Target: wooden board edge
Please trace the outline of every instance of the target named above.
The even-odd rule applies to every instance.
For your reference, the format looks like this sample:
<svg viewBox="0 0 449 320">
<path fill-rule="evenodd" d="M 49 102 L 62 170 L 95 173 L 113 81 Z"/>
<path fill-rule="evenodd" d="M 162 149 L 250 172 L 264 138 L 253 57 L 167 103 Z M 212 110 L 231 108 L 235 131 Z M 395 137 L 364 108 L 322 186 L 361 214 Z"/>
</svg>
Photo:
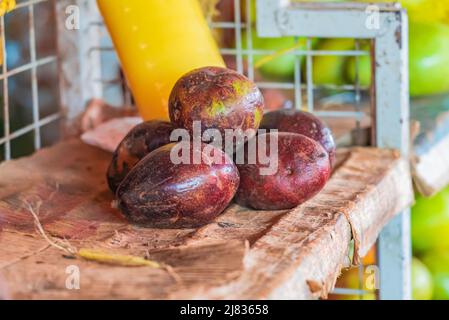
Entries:
<svg viewBox="0 0 449 320">
<path fill-rule="evenodd" d="M 385 174 L 376 184 L 366 186 L 365 197 L 358 199 L 352 211 L 345 213 L 352 229 L 355 248 L 354 257 L 354 264 L 359 265 L 362 256 L 363 258 L 375 243 L 381 231 L 393 217 L 403 210 L 410 207 L 414 202 L 414 196 L 412 180 L 408 161 L 401 157 L 399 157 L 392 162 Z M 355 150 L 352 155 L 354 158 L 354 154 Z"/>
<path fill-rule="evenodd" d="M 289 252 L 290 263 L 279 267 L 275 276 L 266 278 L 262 277 L 258 280 L 264 284 L 253 283 L 257 278 L 257 265 L 261 266 L 266 258 L 268 247 L 262 245 L 257 247 L 258 243 L 264 242 L 276 244 L 275 226 L 257 241 L 254 248 L 249 253 L 254 261 L 247 261 L 247 265 L 241 277 L 235 282 L 210 292 L 201 298 L 222 299 L 228 299 L 237 292 L 237 299 L 303 299 L 325 297 L 333 288 L 343 266 L 348 266 L 348 252 L 351 236 L 360 238 L 357 255 L 363 256 L 368 250 L 376 239 L 383 226 L 398 212 L 412 203 L 413 195 L 410 172 L 408 170 L 408 163 L 393 150 L 382 150 L 378 156 L 391 158 L 382 176 L 373 176 L 373 181 L 378 182 L 374 185 L 370 185 L 363 191 L 364 197 L 360 194 L 356 195 L 354 203 L 348 205 L 349 214 L 335 213 L 322 230 L 318 230 L 306 243 L 297 244 L 295 253 L 295 243 L 290 243 L 283 253 Z M 358 158 L 353 154 L 341 165 L 336 174 L 346 167 L 357 167 Z M 288 214 L 277 223 L 288 225 L 291 214 Z M 387 192 L 389 196 L 388 201 L 379 201 L 382 192 Z M 355 148 L 352 153 L 363 152 L 372 148 Z M 360 220 L 364 215 L 372 216 L 367 224 Z M 404 190 L 399 190 L 390 186 L 401 183 Z M 374 195 L 374 201 L 365 199 Z M 381 191 L 388 186 L 393 190 Z M 383 214 L 378 214 L 376 210 L 382 210 Z M 300 206 L 298 212 L 305 211 Z M 276 261 L 277 266 L 282 264 Z M 307 219 L 307 214 L 302 217 Z"/>
<path fill-rule="evenodd" d="M 351 265 L 350 253 L 351 229 L 346 219 L 343 215 L 337 220 L 334 231 L 333 229 L 328 237 L 323 237 L 322 241 L 317 242 L 317 244 L 308 255 L 304 257 L 300 265 L 289 275 L 282 281 L 280 285 L 266 297 L 274 300 L 281 299 L 297 299 L 301 300 L 308 299 L 327 298 L 328 294 L 334 289 L 337 279 L 341 273 L 342 269 Z M 327 252 L 326 260 L 328 264 L 323 264 L 322 253 Z"/>
<path fill-rule="evenodd" d="M 425 154 L 417 156 L 411 161 L 411 167 L 414 181 L 417 191 L 422 195 L 426 197 L 430 197 L 437 193 L 447 186 L 449 185 L 449 137 L 447 137 L 434 146 Z"/>
</svg>

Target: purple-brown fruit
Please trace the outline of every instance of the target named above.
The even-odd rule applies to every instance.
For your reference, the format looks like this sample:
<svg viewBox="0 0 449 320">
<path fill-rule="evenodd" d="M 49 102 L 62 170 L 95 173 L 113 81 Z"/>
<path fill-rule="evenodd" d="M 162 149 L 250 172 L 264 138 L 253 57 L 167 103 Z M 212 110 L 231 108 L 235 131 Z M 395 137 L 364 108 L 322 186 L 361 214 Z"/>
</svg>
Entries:
<svg viewBox="0 0 449 320">
<path fill-rule="evenodd" d="M 193 149 L 189 147 L 184 153 L 180 152 L 179 148 L 183 142 L 177 144 L 173 143 L 156 149 L 145 157 L 133 168 L 120 185 L 117 191 L 118 205 L 122 212 L 131 222 L 147 226 L 167 228 L 188 227 L 195 227 L 206 224 L 223 212 L 234 196 L 239 184 L 239 174 L 237 168 L 227 154 L 211 145 L 201 144 L 201 149 L 198 149 L 201 161 L 193 162 L 195 158 Z M 190 154 L 190 163 L 178 163 L 171 158 L 181 154 Z"/>
<path fill-rule="evenodd" d="M 265 114 L 262 120 L 260 127 L 262 129 L 277 129 L 281 132 L 288 132 L 302 134 L 320 143 L 328 153 L 331 164 L 332 166 L 335 161 L 336 146 L 331 131 L 321 120 L 311 113 L 297 110 L 287 110 L 277 110 Z"/>
<path fill-rule="evenodd" d="M 272 210 L 291 209 L 303 203 L 318 193 L 325 185 L 329 178 L 331 170 L 328 154 L 319 143 L 303 135 L 292 133 L 279 132 L 259 135 L 257 139 L 257 158 L 254 164 L 248 162 L 248 152 L 245 153 L 245 163 L 237 165 L 240 173 L 240 186 L 236 195 L 236 202 L 241 205 L 261 210 Z M 277 160 L 277 170 L 274 174 L 262 175 L 260 169 L 269 166 L 260 161 L 260 151 L 270 157 L 271 161 Z M 278 153 L 272 152 L 270 142 L 277 137 Z"/>
<path fill-rule="evenodd" d="M 140 124 L 134 127 L 125 137 L 118 146 L 114 153 L 107 172 L 107 179 L 110 189 L 115 193 L 119 185 L 129 172 L 141 159 L 152 151 L 162 146 L 170 143 L 170 134 L 175 128 L 171 123 L 164 121 L 152 120 Z"/>
<path fill-rule="evenodd" d="M 247 137 L 250 138 L 255 135 L 263 115 L 264 102 L 262 94 L 256 85 L 246 77 L 230 69 L 215 67 L 204 67 L 190 72 L 179 79 L 172 90 L 169 100 L 169 113 L 171 121 L 179 127 L 187 129 L 193 134 L 193 121 L 201 121 L 201 133 L 208 129 L 219 129 L 224 140 L 224 129 L 240 129 L 244 131 L 251 128 L 255 132 Z"/>
</svg>

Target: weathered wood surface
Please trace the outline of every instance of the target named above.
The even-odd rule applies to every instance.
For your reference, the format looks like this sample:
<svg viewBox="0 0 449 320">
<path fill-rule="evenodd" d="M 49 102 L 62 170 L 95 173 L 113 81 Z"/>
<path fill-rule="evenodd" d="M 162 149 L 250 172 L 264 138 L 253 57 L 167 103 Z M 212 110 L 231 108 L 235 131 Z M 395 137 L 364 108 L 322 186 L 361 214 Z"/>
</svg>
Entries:
<svg viewBox="0 0 449 320">
<path fill-rule="evenodd" d="M 350 264 L 349 244 L 353 235 L 356 245 L 356 256 L 365 254 L 374 242 L 382 226 L 397 212 L 411 204 L 413 196 L 407 163 L 398 157 L 395 151 L 361 148 L 340 152 L 338 167 L 323 191 L 311 200 L 294 210 L 267 212 L 249 210 L 233 204 L 216 221 L 198 229 L 145 229 L 128 224 L 117 210 L 112 207 L 113 195 L 108 191 L 104 177 L 110 154 L 76 140 L 71 140 L 40 151 L 31 157 L 0 164 L 0 296 L 13 299 L 38 298 L 76 299 L 81 298 L 126 298 L 149 299 L 190 298 L 251 299 L 268 298 L 315 298 L 326 295 L 332 288 L 342 267 Z M 36 212 L 45 231 L 51 238 L 64 238 L 75 248 L 93 248 L 112 253 L 129 254 L 144 257 L 166 264 L 171 268 L 131 267 L 107 265 L 68 256 L 52 246 L 37 232 L 29 205 Z M 66 288 L 68 266 L 76 266 L 80 272 L 80 290 L 70 290 Z"/>
<path fill-rule="evenodd" d="M 449 95 L 445 95 L 435 97 L 418 99 L 412 102 L 411 115 L 412 119 L 419 124 L 419 131 L 414 140 L 414 157 L 412 160 L 412 170 L 415 184 L 419 192 L 425 196 L 431 196 L 439 191 L 449 185 Z"/>
</svg>

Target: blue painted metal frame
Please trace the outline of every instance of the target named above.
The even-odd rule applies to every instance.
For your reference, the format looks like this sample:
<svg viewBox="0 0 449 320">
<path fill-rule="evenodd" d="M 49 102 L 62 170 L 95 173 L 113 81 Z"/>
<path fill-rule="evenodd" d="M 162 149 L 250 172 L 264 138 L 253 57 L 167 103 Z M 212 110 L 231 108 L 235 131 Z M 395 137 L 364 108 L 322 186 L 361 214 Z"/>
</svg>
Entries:
<svg viewBox="0 0 449 320">
<path fill-rule="evenodd" d="M 397 4 L 326 3 L 294 3 L 287 0 L 257 0 L 257 29 L 259 37 L 275 37 L 288 36 L 307 37 L 371 39 L 374 43 L 372 55 L 374 80 L 372 88 L 373 140 L 377 147 L 399 149 L 403 157 L 409 157 L 409 87 L 408 64 L 408 20 L 405 11 Z M 410 236 L 410 223 L 409 210 L 397 215 L 384 229 L 380 236 L 378 243 L 380 275 L 380 299 L 411 299 L 410 272 L 411 251 Z M 377 23 L 370 24 L 371 19 L 377 19 Z M 308 87 L 312 84 L 308 80 Z M 312 78 L 309 72 L 308 79 Z"/>
</svg>

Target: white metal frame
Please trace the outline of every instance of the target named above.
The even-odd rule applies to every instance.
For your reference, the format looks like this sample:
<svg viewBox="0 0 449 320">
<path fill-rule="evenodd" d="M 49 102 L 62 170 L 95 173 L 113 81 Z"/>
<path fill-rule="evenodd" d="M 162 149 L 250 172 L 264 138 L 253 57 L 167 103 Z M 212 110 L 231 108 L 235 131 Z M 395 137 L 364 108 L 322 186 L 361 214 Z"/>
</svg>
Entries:
<svg viewBox="0 0 449 320">
<path fill-rule="evenodd" d="M 372 89 L 373 99 L 372 103 L 374 119 L 373 128 L 373 141 L 378 147 L 399 149 L 404 157 L 409 157 L 409 122 L 408 43 L 408 22 L 406 13 L 396 4 L 379 4 L 375 7 L 357 3 L 332 3 L 328 4 L 306 3 L 292 3 L 280 0 L 257 0 L 257 25 L 259 36 L 264 37 L 298 36 L 305 37 L 370 39 L 374 42 L 373 59 L 373 72 L 375 80 Z M 411 299 L 410 272 L 411 246 L 410 241 L 410 225 L 409 210 L 401 213 L 383 230 L 378 243 L 380 275 L 380 299 Z M 380 28 L 367 28 L 367 20 L 373 13 L 378 15 Z M 311 68 L 308 67 L 307 83 L 311 86 Z M 309 58 L 307 65 L 311 64 Z"/>
<path fill-rule="evenodd" d="M 60 79 L 61 107 L 64 112 L 68 123 L 83 111 L 86 104 L 92 97 L 103 97 L 103 88 L 99 79 L 101 79 L 101 71 L 100 50 L 95 49 L 100 47 L 101 28 L 98 24 L 99 18 L 99 13 L 95 0 L 56 0 L 55 5 L 57 24 L 58 44 Z M 66 22 L 69 14 L 66 9 L 72 6 L 79 8 L 79 29 L 67 29 Z"/>
</svg>

